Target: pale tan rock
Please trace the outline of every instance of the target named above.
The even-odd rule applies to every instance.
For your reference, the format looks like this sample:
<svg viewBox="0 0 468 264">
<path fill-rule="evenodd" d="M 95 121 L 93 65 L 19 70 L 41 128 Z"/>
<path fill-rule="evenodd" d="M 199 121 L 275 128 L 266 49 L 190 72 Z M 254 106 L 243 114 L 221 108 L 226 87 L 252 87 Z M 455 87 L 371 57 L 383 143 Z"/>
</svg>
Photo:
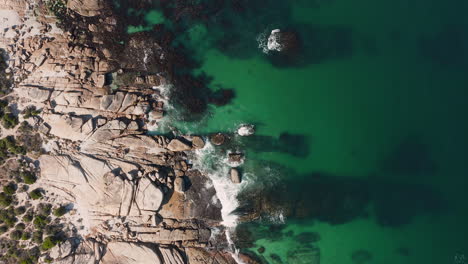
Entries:
<svg viewBox="0 0 468 264">
<path fill-rule="evenodd" d="M 160 189 L 156 186 L 147 178 L 142 178 L 139 182 L 138 187 L 138 191 L 136 197 L 136 202 L 140 210 L 151 211 L 157 211 L 160 207 L 162 203 L 164 195 Z"/>
<path fill-rule="evenodd" d="M 199 149 L 200 149 L 204 148 L 205 144 L 204 140 L 201 137 L 195 136 L 192 139 L 192 144 L 194 148 Z"/>
<path fill-rule="evenodd" d="M 232 182 L 237 184 L 241 183 L 241 177 L 239 171 L 235 168 L 231 168 L 230 171 L 230 177 Z"/>
<path fill-rule="evenodd" d="M 186 190 L 185 182 L 183 177 L 176 177 L 175 181 L 174 182 L 174 191 L 178 192 L 179 193 L 184 193 Z"/>
<path fill-rule="evenodd" d="M 171 140 L 167 147 L 170 151 L 176 152 L 185 151 L 191 150 L 191 146 L 185 143 L 178 139 L 175 139 Z"/>
<path fill-rule="evenodd" d="M 107 244 L 106 254 L 103 257 L 101 263 L 104 264 L 165 264 L 154 250 L 146 246 L 141 244 L 121 242 L 112 242 Z"/>
<path fill-rule="evenodd" d="M 79 14 L 83 16 L 91 17 L 92 16 L 96 16 L 100 14 L 106 7 L 105 1 L 101 0 L 69 0 L 67 3 L 67 7 L 73 10 Z"/>
</svg>

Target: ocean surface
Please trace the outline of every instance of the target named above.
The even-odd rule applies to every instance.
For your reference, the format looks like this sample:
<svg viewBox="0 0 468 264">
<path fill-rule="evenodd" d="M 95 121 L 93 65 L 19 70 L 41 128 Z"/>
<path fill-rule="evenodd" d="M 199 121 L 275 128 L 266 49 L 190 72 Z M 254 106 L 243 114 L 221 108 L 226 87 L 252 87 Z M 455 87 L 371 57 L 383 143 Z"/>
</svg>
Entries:
<svg viewBox="0 0 468 264">
<path fill-rule="evenodd" d="M 200 19 L 170 20 L 172 14 L 156 3 L 152 10 L 138 10 L 138 16 L 144 15 L 145 21 L 142 25 L 129 27 L 128 34 L 150 29 L 159 22 L 177 31 L 177 39 L 200 64 L 193 69 L 192 75 L 204 74 L 210 78 L 208 85 L 211 90 L 230 89 L 234 92 L 234 99 L 225 106 L 210 105 L 203 119 L 189 122 L 178 119 L 175 109 L 168 111 L 167 121 L 185 133 L 206 134 L 217 132 L 234 133 L 240 124 L 255 124 L 256 135 L 248 138 L 235 137 L 232 151 L 243 151 L 247 160 L 242 166 L 244 182 L 241 186 L 233 186 L 226 181 L 226 165 L 211 164 L 210 170 L 231 202 L 237 194 L 238 199 L 225 210 L 224 217 L 238 206 L 244 206 L 259 198 L 249 194 L 265 194 L 262 220 L 241 226 L 253 242 L 240 243 L 241 250 L 250 249 L 270 263 L 313 263 L 309 252 L 320 252 L 320 263 L 325 264 L 453 264 L 468 264 L 468 121 L 468 2 L 460 0 L 356 0 L 257 0 L 252 1 L 234 1 Z M 296 31 L 302 43 L 299 53 L 287 58 L 263 51 L 261 45 L 272 29 Z M 200 155 L 212 155 L 211 162 L 224 162 L 211 147 Z M 210 164 L 205 156 L 197 165 Z M 265 203 L 279 203 L 267 207 Z"/>
</svg>

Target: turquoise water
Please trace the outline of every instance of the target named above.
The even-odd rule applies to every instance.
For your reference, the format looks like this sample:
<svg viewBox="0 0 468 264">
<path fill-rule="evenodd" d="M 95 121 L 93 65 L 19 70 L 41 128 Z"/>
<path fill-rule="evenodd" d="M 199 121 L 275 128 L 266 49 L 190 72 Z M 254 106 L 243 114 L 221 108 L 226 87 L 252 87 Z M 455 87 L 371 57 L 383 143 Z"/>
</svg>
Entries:
<svg viewBox="0 0 468 264">
<path fill-rule="evenodd" d="M 210 106 L 208 116 L 199 122 L 178 122 L 177 128 L 196 134 L 221 131 L 232 132 L 242 123 L 257 124 L 257 141 L 242 142 L 249 162 L 244 166 L 251 180 L 258 183 L 273 182 L 272 187 L 262 186 L 259 194 L 281 185 L 278 201 L 284 208 L 286 221 L 278 227 L 267 220 L 255 227 L 253 251 L 263 245 L 265 252 L 261 254 L 268 263 L 299 263 L 293 255 L 298 248 L 309 249 L 313 246 L 320 248 L 322 264 L 371 263 L 468 263 L 468 207 L 466 196 L 468 169 L 468 125 L 465 117 L 467 112 L 468 56 L 467 1 L 404 1 L 291 0 L 287 1 L 251 1 L 241 13 L 229 4 L 203 18 L 183 18 L 177 22 L 168 22 L 171 14 L 166 11 L 166 24 L 180 31 L 178 39 L 200 63 L 194 74 L 204 73 L 213 78 L 209 85 L 212 90 L 226 88 L 235 90 L 235 99 L 226 106 Z M 298 31 L 304 45 L 301 54 L 289 61 L 280 60 L 273 54 L 264 54 L 258 46 L 256 37 L 275 28 L 292 28 Z M 300 239 L 297 235 L 306 232 L 318 233 L 321 239 Z M 295 203 L 312 210 L 301 214 L 287 210 L 292 206 L 297 211 Z M 155 22 L 148 21 L 149 26 L 160 22 L 161 13 L 154 12 Z M 326 198 L 331 201 L 328 207 L 321 202 Z M 340 193 L 349 191 L 349 195 L 343 198 Z M 254 186 L 244 192 L 258 191 Z M 302 263 L 312 263 L 305 256 Z M 362 261 L 357 256 L 360 250 Z"/>
</svg>

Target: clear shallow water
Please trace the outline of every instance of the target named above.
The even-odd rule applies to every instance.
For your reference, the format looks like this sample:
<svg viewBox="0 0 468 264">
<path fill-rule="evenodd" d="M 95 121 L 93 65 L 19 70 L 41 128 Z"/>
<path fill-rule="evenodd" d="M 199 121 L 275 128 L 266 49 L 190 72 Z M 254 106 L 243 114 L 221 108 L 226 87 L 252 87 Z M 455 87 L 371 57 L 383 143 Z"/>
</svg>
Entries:
<svg viewBox="0 0 468 264">
<path fill-rule="evenodd" d="M 210 87 L 214 90 L 220 87 L 235 89 L 236 97 L 230 105 L 211 108 L 210 116 L 199 123 L 178 122 L 177 128 L 194 134 L 234 130 L 241 123 L 255 123 L 261 144 L 247 143 L 245 149 L 251 165 L 246 164 L 244 169 L 254 174 L 250 181 L 264 182 L 270 180 L 295 182 L 297 178 L 308 178 L 312 172 L 326 173 L 336 179 L 349 180 L 363 186 L 362 192 L 371 192 L 367 218 L 359 217 L 334 225 L 310 217 L 298 220 L 292 217 L 287 220 L 285 229 L 275 233 L 276 237 L 258 239 L 255 249 L 262 245 L 267 249 L 262 255 L 273 264 L 271 253 L 277 253 L 286 264 L 292 251 L 309 243 L 300 243 L 295 235 L 305 232 L 318 232 L 321 239 L 314 244 L 321 249 L 321 263 L 330 264 L 358 263 L 351 258 L 355 250 L 367 250 L 372 258 L 365 263 L 463 263 L 463 256 L 468 257 L 468 206 L 466 202 L 468 129 L 466 120 L 468 37 L 466 13 L 468 6 L 464 1 L 357 1 L 336 0 L 311 2 L 305 1 L 266 1 L 263 8 L 252 8 L 240 14 L 228 9 L 204 24 L 191 21 L 179 38 L 202 64 L 196 72 L 204 72 L 213 78 Z M 306 43 L 302 64 L 292 66 L 278 65 L 257 47 L 256 36 L 277 27 L 297 28 Z M 255 163 L 262 158 L 280 164 L 295 172 L 256 170 Z M 295 140 L 277 141 L 284 132 L 300 136 Z M 382 224 L 382 221 L 396 221 L 400 224 Z M 306 184 L 299 191 L 308 192 Z M 317 201 L 307 200 L 312 206 Z"/>
</svg>

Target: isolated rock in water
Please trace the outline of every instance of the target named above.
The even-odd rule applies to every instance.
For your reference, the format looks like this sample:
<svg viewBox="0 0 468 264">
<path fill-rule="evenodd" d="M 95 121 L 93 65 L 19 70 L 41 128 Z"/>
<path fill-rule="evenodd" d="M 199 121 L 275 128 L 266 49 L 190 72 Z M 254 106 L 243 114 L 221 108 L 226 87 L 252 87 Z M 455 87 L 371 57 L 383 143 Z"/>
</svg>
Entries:
<svg viewBox="0 0 468 264">
<path fill-rule="evenodd" d="M 237 133 L 241 136 L 249 136 L 254 134 L 255 132 L 254 126 L 252 125 L 242 125 L 238 128 Z"/>
<path fill-rule="evenodd" d="M 182 177 L 177 177 L 174 182 L 174 191 L 181 193 L 184 193 L 186 191 L 184 178 Z"/>
<path fill-rule="evenodd" d="M 159 264 L 163 262 L 156 252 L 152 249 L 144 245 L 135 243 L 117 242 L 111 242 L 107 244 L 107 248 L 106 253 L 102 259 L 102 264 Z"/>
<path fill-rule="evenodd" d="M 201 137 L 196 136 L 192 138 L 192 143 L 193 147 L 197 149 L 201 149 L 205 146 L 205 142 L 204 141 Z"/>
<path fill-rule="evenodd" d="M 287 52 L 298 48 L 299 44 L 299 39 L 296 33 L 289 31 L 282 31 L 279 29 L 274 29 L 268 38 L 267 47 L 268 50 L 272 51 L 283 52 Z"/>
<path fill-rule="evenodd" d="M 225 136 L 223 134 L 219 133 L 212 135 L 210 139 L 213 144 L 218 146 L 222 145 L 225 141 Z"/>
<path fill-rule="evenodd" d="M 238 170 L 234 168 L 232 168 L 230 169 L 230 173 L 231 181 L 234 183 L 241 183 L 241 179 L 240 174 Z"/>
<path fill-rule="evenodd" d="M 191 146 L 190 146 L 187 144 L 178 139 L 174 139 L 172 140 L 171 140 L 167 147 L 170 150 L 174 152 L 177 152 L 191 150 Z"/>
<path fill-rule="evenodd" d="M 273 51 L 273 50 L 277 51 L 281 51 L 283 47 L 282 46 L 279 42 L 280 35 L 280 31 L 279 29 L 275 29 L 273 30 L 272 30 L 270 35 L 268 38 L 267 49 Z"/>
<path fill-rule="evenodd" d="M 244 155 L 241 153 L 229 153 L 228 156 L 229 164 L 234 167 L 240 166 L 244 161 Z"/>
</svg>

